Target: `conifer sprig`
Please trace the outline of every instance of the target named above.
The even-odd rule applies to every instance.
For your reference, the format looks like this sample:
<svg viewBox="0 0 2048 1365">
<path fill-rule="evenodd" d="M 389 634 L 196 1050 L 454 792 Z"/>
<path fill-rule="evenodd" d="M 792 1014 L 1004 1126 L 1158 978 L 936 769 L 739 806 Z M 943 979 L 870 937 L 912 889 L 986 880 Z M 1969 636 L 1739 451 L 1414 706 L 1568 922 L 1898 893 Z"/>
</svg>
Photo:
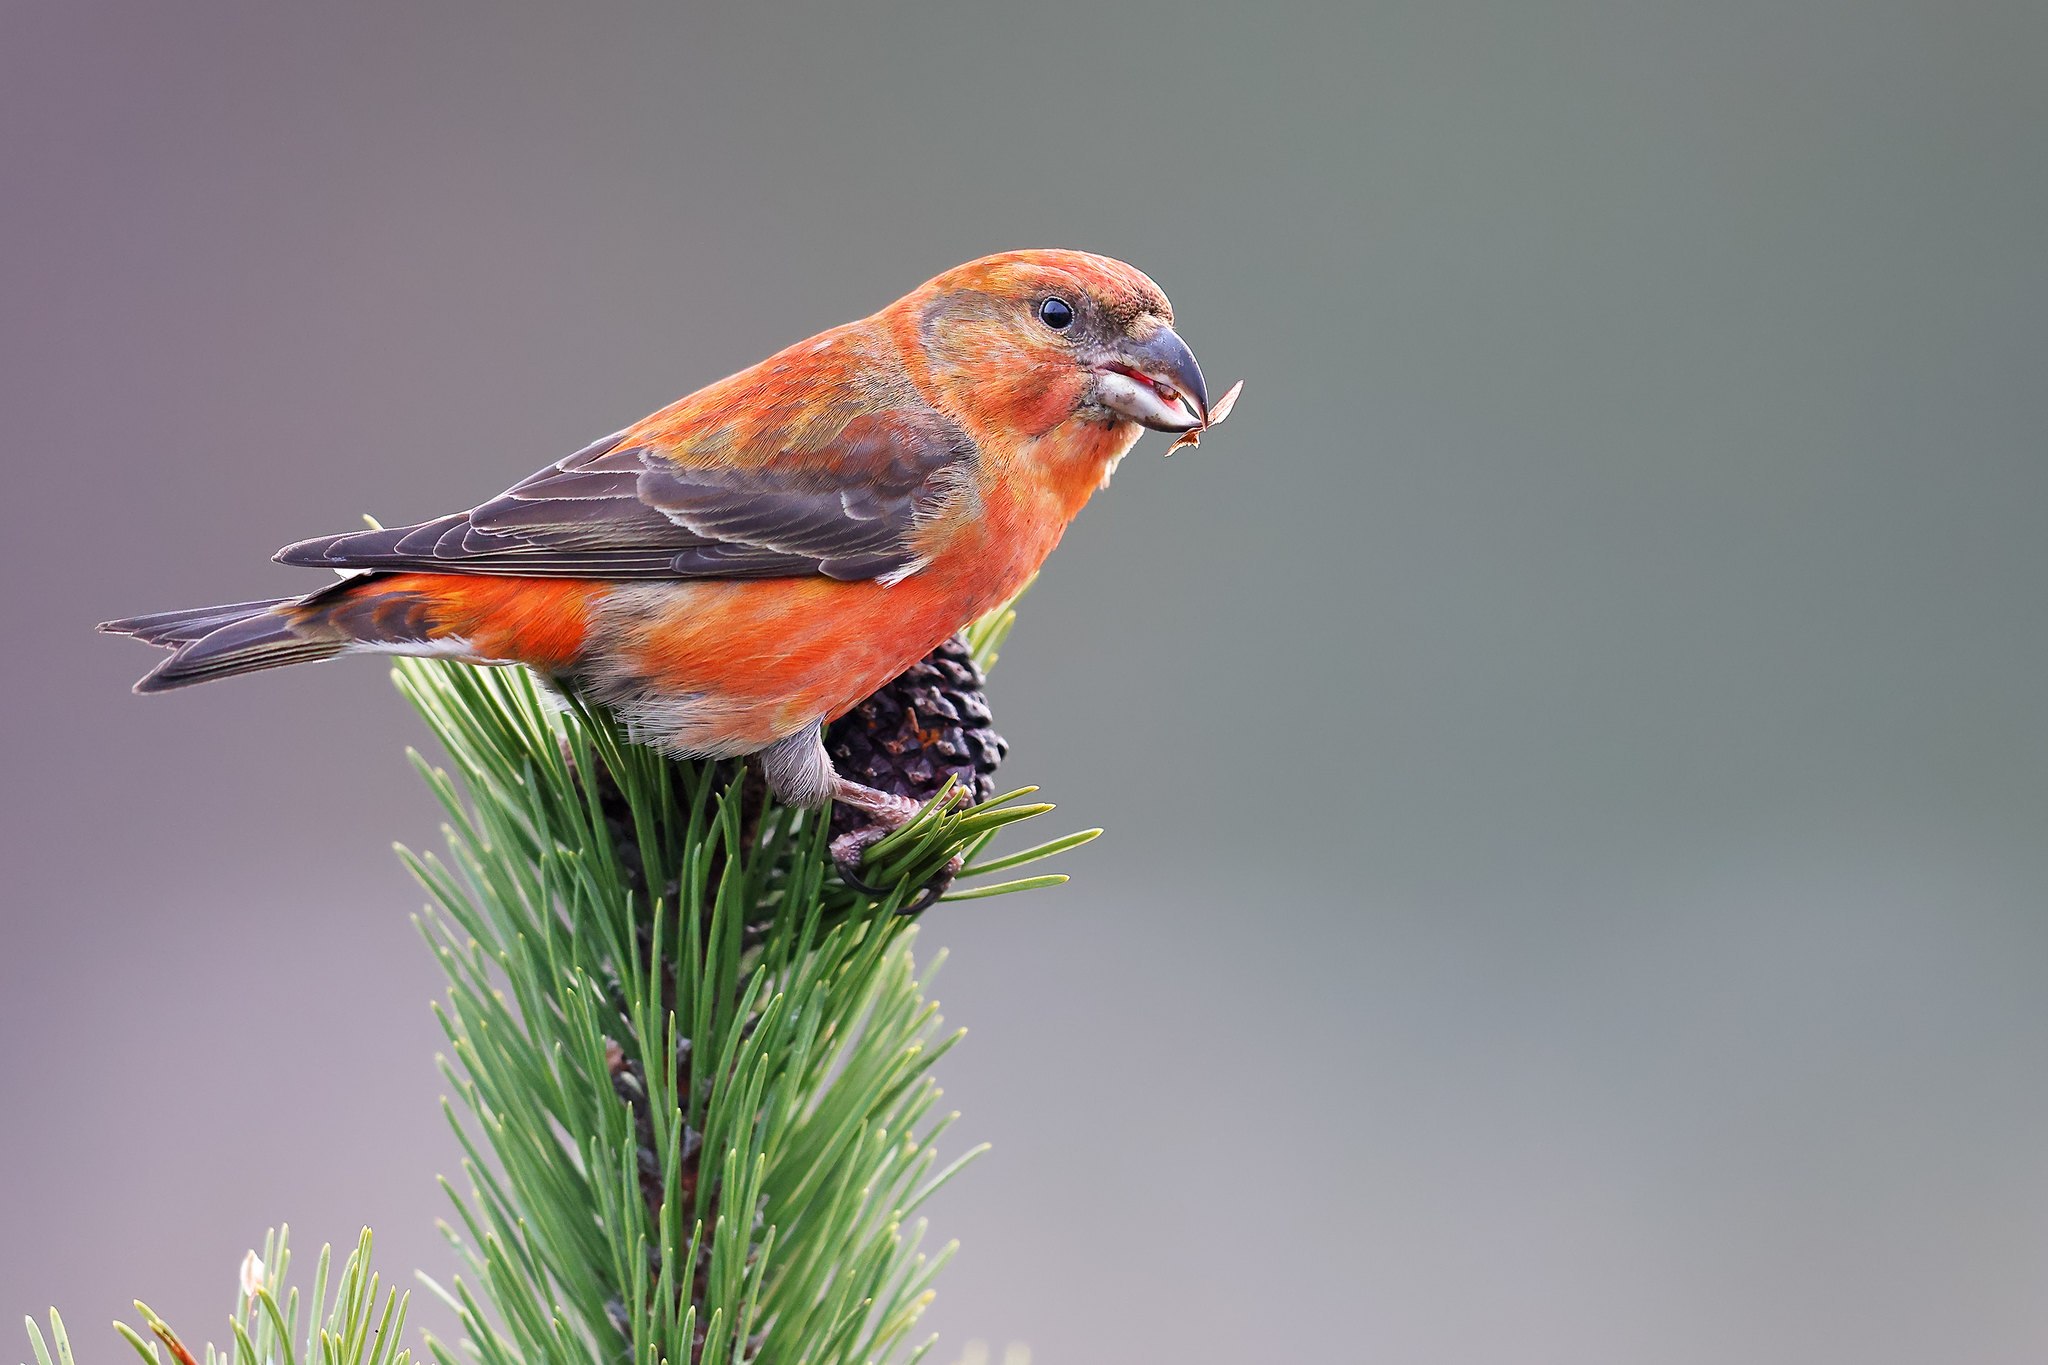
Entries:
<svg viewBox="0 0 2048 1365">
<path fill-rule="evenodd" d="M 420 764 L 448 811 L 449 858 L 405 856 L 436 902 L 420 922 L 452 980 L 443 1019 L 470 1191 L 455 1191 L 461 1226 L 450 1230 L 472 1282 L 444 1295 L 487 1365 L 542 1359 L 604 1359 L 626 1345 L 634 1360 L 844 1362 L 888 1359 L 910 1334 L 949 1246 L 927 1257 L 913 1213 L 937 1182 L 935 1140 L 951 1120 L 937 1115 L 929 1067 L 950 1045 L 909 953 L 915 927 L 894 913 L 937 866 L 990 829 L 1040 811 L 999 802 L 947 814 L 901 836 L 880 871 L 893 892 L 878 901 L 840 885 L 824 853 L 825 820 L 774 804 L 718 765 L 673 763 L 628 743 L 604 715 L 550 706 L 525 674 L 406 662 L 400 682 L 445 745 L 462 782 Z M 599 774 L 624 798 L 643 886 L 673 890 L 650 906 L 629 887 L 599 796 Z M 618 1098 L 624 1073 L 650 1122 Z"/>
<path fill-rule="evenodd" d="M 911 1337 L 952 1245 L 925 1251 L 920 1205 L 979 1149 L 940 1165 L 938 1142 L 956 1116 L 940 1112 L 931 1066 L 953 1044 L 913 955 L 915 921 L 898 913 L 957 855 L 967 864 L 948 901 L 990 896 L 1064 881 L 1058 874 L 989 880 L 1093 839 L 1092 829 L 999 857 L 987 850 L 1002 829 L 1052 810 L 1029 787 L 971 805 L 943 798 L 871 849 L 862 876 L 881 897 L 846 886 L 831 866 L 825 815 L 778 805 L 735 764 L 672 761 L 631 742 L 608 715 L 550 695 L 525 671 L 404 659 L 395 676 L 448 755 L 446 769 L 411 756 L 447 813 L 445 855 L 399 852 L 431 897 L 416 923 L 450 980 L 438 1017 L 448 1041 L 446 1112 L 464 1155 L 445 1232 L 463 1268 L 446 1286 L 421 1278 L 457 1317 L 460 1341 L 426 1340 L 437 1365 L 628 1361 L 635 1365 L 861 1365 L 922 1358 Z M 194 1359 L 166 1324 L 138 1304 L 151 1335 L 120 1329 L 153 1365 L 297 1365 L 411 1365 L 396 1345 L 406 1305 L 370 1274 L 367 1230 L 329 1298 L 323 1251 L 301 1351 L 298 1292 L 281 1290 L 288 1253 L 281 1233 L 269 1243 L 233 1320 L 234 1346 Z M 967 632 L 978 665 L 989 665 L 1015 617 L 1006 607 Z M 38 1365 L 73 1365 L 61 1320 L 52 1314 L 51 1344 L 29 1323 Z"/>
<path fill-rule="evenodd" d="M 288 1281 L 290 1255 L 287 1228 L 281 1226 L 267 1235 L 262 1256 L 252 1251 L 243 1263 L 240 1290 L 230 1321 L 233 1346 L 220 1348 L 209 1343 L 196 1355 L 165 1321 L 139 1300 L 134 1305 L 149 1334 L 117 1321 L 114 1328 L 148 1365 L 188 1365 L 411 1365 L 412 1351 L 400 1347 L 409 1296 L 388 1289 L 380 1295 L 380 1278 L 370 1267 L 372 1235 L 366 1228 L 330 1286 L 332 1248 L 322 1246 L 310 1294 L 305 1334 L 300 1336 L 301 1295 Z M 37 1365 L 76 1365 L 68 1333 L 60 1315 L 52 1310 L 47 1341 L 33 1318 L 25 1320 Z"/>
</svg>

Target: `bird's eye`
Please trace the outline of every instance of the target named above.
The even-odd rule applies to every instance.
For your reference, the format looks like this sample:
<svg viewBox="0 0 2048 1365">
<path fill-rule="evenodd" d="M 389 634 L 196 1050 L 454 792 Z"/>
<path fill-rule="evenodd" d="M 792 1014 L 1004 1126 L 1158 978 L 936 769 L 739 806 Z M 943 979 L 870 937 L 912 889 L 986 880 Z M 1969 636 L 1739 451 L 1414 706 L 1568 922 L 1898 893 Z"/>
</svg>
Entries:
<svg viewBox="0 0 2048 1365">
<path fill-rule="evenodd" d="M 1074 311 L 1070 304 L 1064 299 L 1055 296 L 1047 298 L 1040 303 L 1037 310 L 1037 316 L 1045 325 L 1057 331 L 1063 331 L 1071 325 L 1074 319 Z"/>
</svg>

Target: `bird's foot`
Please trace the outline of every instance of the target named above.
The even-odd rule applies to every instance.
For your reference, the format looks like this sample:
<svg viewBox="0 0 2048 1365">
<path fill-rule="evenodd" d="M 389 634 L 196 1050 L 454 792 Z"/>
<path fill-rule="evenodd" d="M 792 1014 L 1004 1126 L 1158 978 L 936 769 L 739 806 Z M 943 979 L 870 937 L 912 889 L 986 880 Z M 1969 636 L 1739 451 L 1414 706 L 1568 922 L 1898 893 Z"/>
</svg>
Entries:
<svg viewBox="0 0 2048 1365">
<path fill-rule="evenodd" d="M 828 848 L 842 880 L 854 889 L 879 899 L 887 896 L 892 888 L 874 886 L 860 874 L 867 849 L 910 821 L 924 808 L 917 801 L 841 779 L 834 783 L 833 801 L 852 808 L 866 817 L 866 823 L 834 838 Z M 947 892 L 962 868 L 962 858 L 957 854 L 927 882 L 916 898 L 897 913 L 912 915 L 921 914 Z M 956 791 L 948 800 L 955 805 L 963 794 Z"/>
</svg>

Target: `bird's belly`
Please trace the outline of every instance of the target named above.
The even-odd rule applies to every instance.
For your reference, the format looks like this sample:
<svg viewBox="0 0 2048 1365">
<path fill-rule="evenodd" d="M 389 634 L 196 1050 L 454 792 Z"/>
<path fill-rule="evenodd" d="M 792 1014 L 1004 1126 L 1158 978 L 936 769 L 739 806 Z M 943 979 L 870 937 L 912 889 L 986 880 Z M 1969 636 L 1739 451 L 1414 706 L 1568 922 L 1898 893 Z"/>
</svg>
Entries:
<svg viewBox="0 0 2048 1365">
<path fill-rule="evenodd" d="M 617 710 L 638 736 L 680 756 L 729 756 L 756 751 L 820 719 L 830 720 L 849 710 L 998 600 L 999 584 L 957 585 L 944 576 L 915 575 L 896 586 L 806 578 L 621 585 L 604 598 L 572 683 Z"/>
</svg>

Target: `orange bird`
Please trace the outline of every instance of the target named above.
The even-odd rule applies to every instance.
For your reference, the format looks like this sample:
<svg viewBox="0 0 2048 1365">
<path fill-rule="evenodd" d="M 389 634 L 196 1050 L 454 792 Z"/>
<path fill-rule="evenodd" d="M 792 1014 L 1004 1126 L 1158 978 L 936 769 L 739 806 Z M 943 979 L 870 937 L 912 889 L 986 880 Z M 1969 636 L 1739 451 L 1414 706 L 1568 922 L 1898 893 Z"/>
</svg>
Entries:
<svg viewBox="0 0 2048 1365">
<path fill-rule="evenodd" d="M 635 739 L 681 758 L 756 756 L 775 795 L 803 807 L 838 801 L 860 810 L 872 826 L 833 851 L 843 867 L 856 866 L 864 843 L 915 814 L 916 804 L 836 774 L 820 730 L 1027 582 L 1144 429 L 1198 433 L 1212 415 L 1202 373 L 1155 282 L 1127 264 L 1079 251 L 1035 250 L 992 255 L 948 271 L 870 317 L 826 331 L 698 391 L 550 466 L 471 510 L 408 526 L 319 537 L 280 550 L 278 561 L 351 574 L 305 596 L 132 617 L 102 626 L 175 651 L 135 685 L 150 693 L 270 667 L 352 653 L 427 655 L 529 667 L 559 686 L 614 709 Z"/>
</svg>

